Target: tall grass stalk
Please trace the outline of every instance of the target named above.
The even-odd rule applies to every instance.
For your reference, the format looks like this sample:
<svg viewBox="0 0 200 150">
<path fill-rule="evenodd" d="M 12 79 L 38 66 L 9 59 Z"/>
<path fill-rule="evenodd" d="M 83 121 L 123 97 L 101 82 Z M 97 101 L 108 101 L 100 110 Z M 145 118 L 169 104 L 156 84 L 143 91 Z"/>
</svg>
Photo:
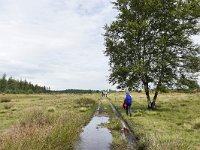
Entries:
<svg viewBox="0 0 200 150">
<path fill-rule="evenodd" d="M 78 95 L 73 97 L 66 95 L 61 95 L 58 99 L 58 95 L 52 96 L 48 96 L 44 95 L 42 99 L 37 96 L 32 96 L 28 95 L 27 97 L 19 95 L 24 98 L 24 100 L 20 98 L 20 100 L 13 100 L 13 103 L 15 103 L 15 106 L 22 110 L 12 112 L 20 119 L 16 119 L 14 124 L 1 131 L 0 138 L 0 149 L 6 150 L 15 149 L 20 149 L 24 150 L 31 149 L 65 149 L 73 149 L 74 145 L 76 142 L 83 126 L 90 118 L 95 110 L 96 104 L 95 100 L 88 100 L 91 102 L 87 102 L 88 111 L 84 112 L 79 112 L 79 108 L 70 107 L 75 103 L 80 102 L 84 104 L 85 102 L 83 97 Z M 55 108 L 53 114 L 48 108 Z M 2 114 L 6 116 L 8 114 Z M 42 100 L 42 105 L 40 104 Z M 0 125 L 1 128 L 1 122 Z"/>
</svg>

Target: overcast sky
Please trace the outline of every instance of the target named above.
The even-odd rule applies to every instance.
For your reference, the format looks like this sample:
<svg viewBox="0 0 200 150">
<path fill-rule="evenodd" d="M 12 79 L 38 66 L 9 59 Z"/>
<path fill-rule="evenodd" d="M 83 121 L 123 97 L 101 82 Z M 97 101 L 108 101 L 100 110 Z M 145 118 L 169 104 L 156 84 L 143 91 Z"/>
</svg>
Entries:
<svg viewBox="0 0 200 150">
<path fill-rule="evenodd" d="M 0 0 L 0 75 L 6 72 L 7 76 L 12 76 L 16 79 L 25 79 L 35 84 L 50 86 L 53 89 L 66 89 L 70 88 L 83 89 L 106 89 L 112 87 L 108 84 L 107 77 L 109 74 L 108 58 L 104 56 L 103 51 L 105 49 L 104 44 L 104 39 L 102 35 L 104 32 L 103 27 L 106 23 L 110 23 L 115 18 L 116 14 L 115 10 L 112 9 L 113 6 L 109 0 Z"/>
<path fill-rule="evenodd" d="M 111 88 L 107 81 L 109 73 L 108 58 L 104 56 L 103 51 L 105 49 L 104 44 L 104 39 L 102 35 L 104 33 L 103 26 L 107 23 L 111 23 L 114 19 L 116 15 L 116 11 L 112 7 L 110 0 L 0 0 L 0 76 L 4 73 L 17 79 L 25 79 L 35 84 L 49 86 L 54 90 L 71 88 L 82 89 L 106 89 Z M 199 36 L 195 36 L 194 41 L 200 43 Z"/>
</svg>

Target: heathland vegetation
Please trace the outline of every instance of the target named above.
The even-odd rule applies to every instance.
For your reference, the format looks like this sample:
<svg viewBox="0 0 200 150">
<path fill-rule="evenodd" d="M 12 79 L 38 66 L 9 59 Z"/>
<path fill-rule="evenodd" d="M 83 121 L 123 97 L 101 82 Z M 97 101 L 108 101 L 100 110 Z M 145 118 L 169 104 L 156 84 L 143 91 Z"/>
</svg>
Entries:
<svg viewBox="0 0 200 150">
<path fill-rule="evenodd" d="M 200 149 L 200 99 L 199 86 L 197 80 L 199 76 L 200 68 L 200 46 L 192 41 L 192 36 L 200 34 L 199 22 L 200 14 L 200 5 L 199 0 L 127 0 L 116 0 L 113 4 L 117 10 L 118 14 L 115 20 L 109 25 L 105 25 L 105 44 L 106 48 L 104 52 L 109 58 L 110 71 L 109 82 L 118 85 L 118 89 L 127 89 L 128 91 L 145 89 L 139 93 L 132 93 L 133 97 L 133 113 L 132 117 L 126 116 L 122 106 L 124 99 L 124 93 L 114 92 L 109 95 L 109 99 L 116 107 L 130 127 L 137 140 L 138 149 L 159 150 L 163 150 L 176 149 L 180 150 L 195 149 Z M 13 149 L 73 149 L 83 126 L 89 121 L 96 108 L 100 95 L 99 91 L 87 90 L 76 90 L 72 89 L 60 91 L 53 91 L 48 87 L 35 85 L 25 80 L 17 80 L 10 77 L 8 80 L 5 73 L 0 80 L 0 149 L 8 150 Z M 121 126 L 119 121 L 112 113 L 108 103 L 104 102 L 101 111 L 109 114 L 111 119 L 108 128 L 111 129 L 114 136 L 113 145 L 114 149 L 118 148 L 123 149 L 125 145 L 120 138 L 120 130 Z M 174 93 L 173 90 L 191 90 L 193 93 Z M 163 92 L 168 90 L 168 93 L 160 93 Z"/>
<path fill-rule="evenodd" d="M 77 140 L 82 127 L 89 121 L 96 107 L 96 102 L 99 98 L 96 94 L 91 95 L 87 94 L 83 95 L 66 94 L 54 95 L 47 95 L 42 94 L 38 95 L 29 95 L 21 94 L 9 95 L 5 94 L 0 96 L 0 149 L 8 149 L 6 150 L 15 149 L 73 149 L 74 145 Z"/>
<path fill-rule="evenodd" d="M 126 116 L 125 112 L 122 108 L 122 104 L 124 99 L 124 93 L 119 93 L 111 94 L 110 98 L 117 108 L 117 110 L 121 113 L 123 117 L 128 123 L 132 131 L 138 140 L 137 142 L 138 146 L 142 149 L 157 150 L 167 150 L 172 149 L 183 150 L 192 149 L 196 150 L 200 149 L 200 116 L 199 118 L 200 110 L 200 93 L 194 93 L 190 94 L 182 93 L 175 93 L 163 93 L 158 97 L 157 108 L 156 110 L 151 110 L 147 109 L 146 104 L 146 98 L 144 93 L 132 93 L 133 99 L 133 105 L 132 103 L 133 111 L 133 117 Z M 153 93 L 150 94 L 153 95 Z"/>
<path fill-rule="evenodd" d="M 22 94 L 2 94 L 0 97 L 0 149 L 72 149 L 78 139 L 82 127 L 88 122 L 95 111 L 99 102 L 100 94 L 35 94 L 28 95 Z M 110 100 L 121 114 L 123 118 L 127 121 L 133 133 L 137 140 L 137 147 L 141 149 L 155 150 L 166 149 L 177 149 L 181 150 L 192 149 L 199 149 L 200 145 L 200 120 L 199 116 L 200 112 L 200 103 L 199 99 L 200 95 L 199 93 L 161 93 L 159 97 L 156 110 L 147 109 L 145 95 L 143 92 L 139 93 L 132 93 L 133 99 L 133 113 L 132 117 L 126 115 L 122 105 L 124 98 L 124 92 L 112 93 L 108 95 Z M 121 139 L 120 130 L 122 126 L 119 121 L 114 115 L 108 104 L 105 100 L 101 105 L 101 109 L 100 111 L 109 113 L 110 118 L 110 122 L 108 126 L 111 130 L 113 135 L 113 140 L 112 147 L 115 149 L 126 149 L 126 142 Z"/>
</svg>

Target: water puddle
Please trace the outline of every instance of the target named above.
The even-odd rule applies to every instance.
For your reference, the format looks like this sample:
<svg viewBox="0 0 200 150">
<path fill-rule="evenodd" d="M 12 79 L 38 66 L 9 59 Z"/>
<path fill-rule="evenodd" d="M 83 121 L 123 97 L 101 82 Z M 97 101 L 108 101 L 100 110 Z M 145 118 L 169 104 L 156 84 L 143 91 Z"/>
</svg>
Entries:
<svg viewBox="0 0 200 150">
<path fill-rule="evenodd" d="M 75 150 L 108 150 L 110 149 L 110 145 L 112 142 L 112 135 L 108 129 L 104 127 L 102 127 L 102 123 L 103 124 L 109 123 L 109 117 L 101 116 L 94 116 L 87 126 L 83 128 L 83 131 L 80 136 L 80 140 L 78 144 L 76 145 Z"/>
</svg>

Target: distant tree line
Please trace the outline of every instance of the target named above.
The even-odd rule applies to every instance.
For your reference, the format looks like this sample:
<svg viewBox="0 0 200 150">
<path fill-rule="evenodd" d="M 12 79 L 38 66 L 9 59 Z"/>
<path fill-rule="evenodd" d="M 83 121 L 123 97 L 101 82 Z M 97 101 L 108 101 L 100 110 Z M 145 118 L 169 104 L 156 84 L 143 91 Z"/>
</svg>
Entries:
<svg viewBox="0 0 200 150">
<path fill-rule="evenodd" d="M 7 80 L 6 74 L 2 74 L 4 75 L 0 78 L 0 93 L 7 93 L 18 94 L 22 93 L 26 94 L 41 93 L 46 93 L 50 92 L 50 88 L 48 87 L 36 85 L 33 85 L 32 83 L 25 80 L 24 81 L 22 80 L 17 80 L 11 77 L 10 76 Z"/>
<path fill-rule="evenodd" d="M 29 82 L 26 80 L 17 80 L 12 77 L 6 77 L 8 76 L 4 73 L 0 79 L 0 93 L 17 94 L 26 94 L 43 93 L 60 94 L 68 93 L 71 94 L 87 94 L 98 93 L 102 92 L 98 90 L 94 90 L 88 89 L 90 90 L 79 89 L 75 89 L 57 90 L 51 90 L 50 87 L 44 86 L 40 86 L 36 84 L 35 85 L 30 82 Z"/>
<path fill-rule="evenodd" d="M 54 93 L 60 93 L 58 94 L 63 93 L 79 94 L 87 94 L 98 93 L 101 91 L 97 90 L 90 90 L 76 89 L 65 89 L 67 90 L 53 91 L 51 92 Z"/>
</svg>

